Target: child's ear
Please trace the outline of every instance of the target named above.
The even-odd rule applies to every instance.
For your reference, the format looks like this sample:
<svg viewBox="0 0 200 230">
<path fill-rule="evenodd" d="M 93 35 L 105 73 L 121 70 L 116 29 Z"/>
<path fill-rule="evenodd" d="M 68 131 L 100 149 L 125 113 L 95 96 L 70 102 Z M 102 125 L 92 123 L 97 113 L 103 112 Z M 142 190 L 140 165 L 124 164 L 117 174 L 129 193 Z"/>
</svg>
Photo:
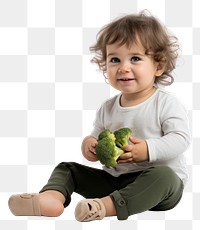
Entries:
<svg viewBox="0 0 200 230">
<path fill-rule="evenodd" d="M 157 63 L 157 68 L 156 69 L 155 76 L 158 77 L 162 75 L 165 70 L 165 68 L 166 64 L 164 60 L 161 60 L 161 61 Z"/>
</svg>

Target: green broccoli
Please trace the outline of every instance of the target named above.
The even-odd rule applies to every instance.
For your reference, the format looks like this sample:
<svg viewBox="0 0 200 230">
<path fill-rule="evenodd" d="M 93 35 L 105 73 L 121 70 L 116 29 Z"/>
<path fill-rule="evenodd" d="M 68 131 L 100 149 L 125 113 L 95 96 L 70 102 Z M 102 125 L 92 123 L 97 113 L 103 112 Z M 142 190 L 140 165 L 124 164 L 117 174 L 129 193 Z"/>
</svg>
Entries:
<svg viewBox="0 0 200 230">
<path fill-rule="evenodd" d="M 108 167 L 112 167 L 116 165 L 117 164 L 117 160 L 120 155 L 124 153 L 124 151 L 122 148 L 123 146 L 128 144 L 128 140 L 131 135 L 133 134 L 131 129 L 127 128 L 122 128 L 118 130 L 117 130 L 113 133 L 108 129 L 106 129 L 99 134 L 98 139 L 98 143 L 95 149 L 97 157 L 102 164 Z"/>
<path fill-rule="evenodd" d="M 116 139 L 115 142 L 117 147 L 118 146 L 119 148 L 123 148 L 122 147 L 129 144 L 129 140 L 128 142 L 130 136 L 134 134 L 133 133 L 131 129 L 129 128 L 122 128 L 120 129 L 115 131 L 114 134 L 114 135 Z"/>
<path fill-rule="evenodd" d="M 99 140 L 97 145 L 95 149 L 97 157 L 102 164 L 108 167 L 112 167 L 116 165 L 117 163 L 117 159 L 120 155 L 124 153 L 124 151 L 116 146 L 115 142 L 112 138 L 106 137 L 105 137 L 100 140 Z"/>
<path fill-rule="evenodd" d="M 113 133 L 108 129 L 106 129 L 100 133 L 98 137 L 98 141 L 106 137 L 108 137 L 115 141 L 115 137 Z"/>
</svg>

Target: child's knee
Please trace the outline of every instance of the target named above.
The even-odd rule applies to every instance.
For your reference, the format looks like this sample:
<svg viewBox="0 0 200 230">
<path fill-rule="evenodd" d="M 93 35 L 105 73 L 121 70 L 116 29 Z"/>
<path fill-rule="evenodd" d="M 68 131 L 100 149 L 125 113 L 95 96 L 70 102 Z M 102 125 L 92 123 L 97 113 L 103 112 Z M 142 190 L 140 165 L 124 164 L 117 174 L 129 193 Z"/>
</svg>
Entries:
<svg viewBox="0 0 200 230">
<path fill-rule="evenodd" d="M 163 181 L 164 184 L 169 186 L 172 185 L 172 186 L 182 183 L 180 178 L 179 177 L 173 170 L 173 169 L 167 166 L 159 166 L 152 168 L 152 173 L 154 173 L 156 178 L 160 178 L 160 181 Z"/>
</svg>

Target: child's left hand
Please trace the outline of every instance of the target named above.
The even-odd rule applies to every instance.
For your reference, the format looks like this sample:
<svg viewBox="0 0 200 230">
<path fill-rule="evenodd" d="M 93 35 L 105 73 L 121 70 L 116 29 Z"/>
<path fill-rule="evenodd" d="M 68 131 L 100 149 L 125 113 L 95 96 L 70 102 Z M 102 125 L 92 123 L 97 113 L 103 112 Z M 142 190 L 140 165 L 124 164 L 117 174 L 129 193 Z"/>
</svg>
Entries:
<svg viewBox="0 0 200 230">
<path fill-rule="evenodd" d="M 149 159 L 148 150 L 147 145 L 145 140 L 138 139 L 134 137 L 130 137 L 129 140 L 132 144 L 124 146 L 123 149 L 125 152 L 124 154 L 120 155 L 120 157 L 118 159 L 118 163 L 137 162 L 141 162 L 150 160 Z"/>
</svg>

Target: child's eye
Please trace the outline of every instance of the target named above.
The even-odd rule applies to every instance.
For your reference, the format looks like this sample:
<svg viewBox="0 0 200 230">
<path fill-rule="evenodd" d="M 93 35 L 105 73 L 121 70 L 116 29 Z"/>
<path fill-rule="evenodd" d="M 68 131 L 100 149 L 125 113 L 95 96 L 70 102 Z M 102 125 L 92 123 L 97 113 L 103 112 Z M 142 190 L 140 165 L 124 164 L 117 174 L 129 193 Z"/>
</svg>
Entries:
<svg viewBox="0 0 200 230">
<path fill-rule="evenodd" d="M 131 62 L 137 62 L 141 60 L 139 57 L 135 56 L 131 58 Z"/>
<path fill-rule="evenodd" d="M 119 63 L 120 61 L 120 59 L 115 57 L 111 58 L 110 62 L 113 63 Z"/>
</svg>

